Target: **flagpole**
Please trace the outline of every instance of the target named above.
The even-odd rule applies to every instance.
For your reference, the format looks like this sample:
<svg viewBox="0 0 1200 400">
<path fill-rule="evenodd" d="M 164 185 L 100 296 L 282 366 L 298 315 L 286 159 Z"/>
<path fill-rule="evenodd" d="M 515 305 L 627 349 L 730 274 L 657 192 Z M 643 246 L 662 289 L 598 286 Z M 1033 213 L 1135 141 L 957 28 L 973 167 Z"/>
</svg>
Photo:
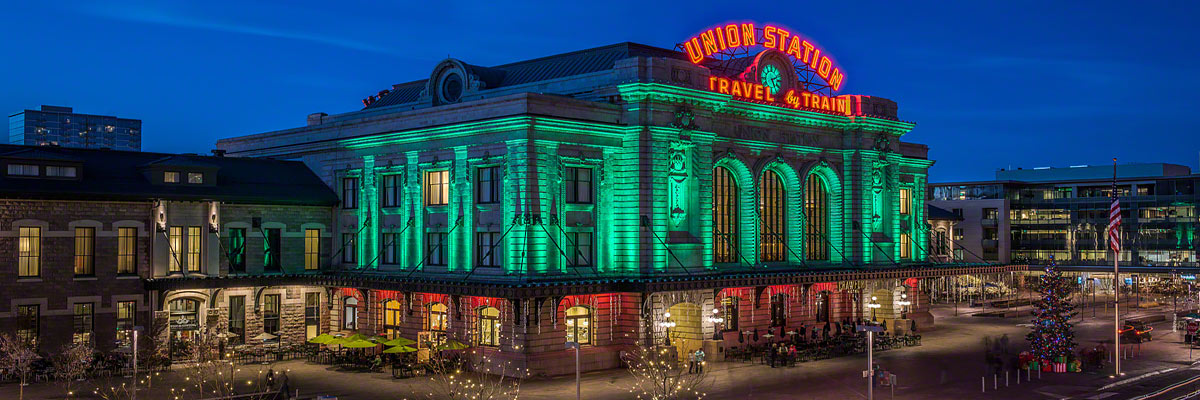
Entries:
<svg viewBox="0 0 1200 400">
<path fill-rule="evenodd" d="M 1113 248 L 1114 278 L 1114 336 L 1115 350 L 1114 348 L 1115 372 L 1114 377 L 1118 377 L 1122 375 L 1121 370 L 1121 362 L 1120 333 L 1121 327 L 1119 309 L 1119 290 L 1120 286 L 1119 269 L 1119 251 L 1110 244 L 1109 248 Z M 1116 158 L 1113 158 L 1113 201 L 1119 200 L 1116 184 L 1117 169 Z M 1110 229 L 1110 234 L 1117 233 L 1119 242 L 1119 229 L 1116 233 Z M 1112 223 L 1110 215 L 1110 226 Z"/>
</svg>

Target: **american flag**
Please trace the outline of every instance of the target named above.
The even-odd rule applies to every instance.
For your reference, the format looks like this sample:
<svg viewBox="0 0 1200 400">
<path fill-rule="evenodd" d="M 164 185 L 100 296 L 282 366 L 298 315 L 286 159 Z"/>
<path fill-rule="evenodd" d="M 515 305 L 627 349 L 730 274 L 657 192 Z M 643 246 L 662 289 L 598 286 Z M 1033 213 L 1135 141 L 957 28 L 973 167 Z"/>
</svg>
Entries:
<svg viewBox="0 0 1200 400">
<path fill-rule="evenodd" d="M 1121 213 L 1116 183 L 1114 175 L 1114 180 L 1112 190 L 1112 202 L 1110 208 L 1110 213 L 1109 224 L 1107 229 L 1110 248 L 1114 251 L 1114 255 L 1119 253 L 1121 249 L 1119 234 L 1119 229 L 1121 222 Z"/>
</svg>

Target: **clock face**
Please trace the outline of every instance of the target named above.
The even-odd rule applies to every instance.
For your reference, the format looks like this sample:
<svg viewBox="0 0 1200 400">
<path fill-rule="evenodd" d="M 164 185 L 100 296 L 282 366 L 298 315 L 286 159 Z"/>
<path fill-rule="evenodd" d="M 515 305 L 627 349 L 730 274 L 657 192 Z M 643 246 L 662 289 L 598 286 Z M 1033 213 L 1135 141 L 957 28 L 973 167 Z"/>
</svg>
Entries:
<svg viewBox="0 0 1200 400">
<path fill-rule="evenodd" d="M 775 65 L 767 64 L 761 69 L 760 76 L 760 80 L 763 85 L 769 88 L 772 94 L 777 94 L 781 91 L 782 81 L 782 73 Z"/>
</svg>

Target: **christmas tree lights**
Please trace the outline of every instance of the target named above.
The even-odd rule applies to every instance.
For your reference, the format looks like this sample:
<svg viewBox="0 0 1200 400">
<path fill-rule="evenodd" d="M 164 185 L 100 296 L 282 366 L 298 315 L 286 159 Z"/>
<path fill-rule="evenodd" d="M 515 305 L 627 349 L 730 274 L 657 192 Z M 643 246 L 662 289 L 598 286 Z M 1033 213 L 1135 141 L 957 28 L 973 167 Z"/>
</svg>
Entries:
<svg viewBox="0 0 1200 400">
<path fill-rule="evenodd" d="M 1052 257 L 1039 281 L 1040 291 L 1043 295 L 1042 299 L 1034 303 L 1035 315 L 1031 332 L 1026 336 L 1031 345 L 1031 353 L 1036 359 L 1048 362 L 1065 362 L 1072 358 L 1075 345 L 1073 327 L 1069 320 L 1075 315 L 1073 307 L 1068 301 L 1072 293 L 1073 286 L 1058 269 L 1056 262 Z"/>
</svg>

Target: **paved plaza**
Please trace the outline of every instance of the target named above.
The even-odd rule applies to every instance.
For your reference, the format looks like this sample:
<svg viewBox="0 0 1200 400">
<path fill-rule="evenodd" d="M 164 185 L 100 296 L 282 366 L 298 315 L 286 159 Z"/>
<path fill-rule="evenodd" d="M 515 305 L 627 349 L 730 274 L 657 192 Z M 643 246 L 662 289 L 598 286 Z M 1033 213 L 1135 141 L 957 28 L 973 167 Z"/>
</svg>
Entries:
<svg viewBox="0 0 1200 400">
<path fill-rule="evenodd" d="M 921 399 L 941 399 L 1088 398 L 1097 395 L 1097 389 L 1121 380 L 1108 378 L 1108 371 L 1067 374 L 1034 374 L 1032 382 L 1018 381 L 1015 372 L 1009 375 L 1007 388 L 1003 374 L 992 378 L 984 361 L 984 337 L 997 339 L 1007 334 L 1013 353 L 1024 349 L 1027 317 L 991 318 L 969 316 L 981 310 L 960 305 L 957 318 L 952 304 L 935 307 L 938 328 L 925 332 L 922 346 L 876 352 L 879 365 L 898 375 L 898 384 L 896 388 L 876 387 L 876 398 Z M 710 364 L 711 385 L 707 390 L 710 399 L 795 399 L 866 398 L 866 383 L 859 372 L 865 368 L 865 355 L 801 363 L 789 368 L 773 368 L 754 362 L 723 362 Z M 298 389 L 302 397 L 333 395 L 341 399 L 391 399 L 424 398 L 426 378 L 393 379 L 388 373 L 342 372 L 331 366 L 292 361 L 274 364 L 275 371 L 287 370 L 293 388 Z M 1169 320 L 1155 325 L 1155 340 L 1141 346 L 1139 355 L 1125 361 L 1126 380 L 1149 374 L 1154 375 L 1101 392 L 1110 394 L 1106 398 L 1119 399 L 1161 388 L 1200 374 L 1190 368 L 1189 352 L 1171 331 Z M 582 378 L 582 397 L 588 399 L 628 399 L 632 379 L 626 370 L 609 370 L 584 374 Z M 574 376 L 528 379 L 522 386 L 521 398 L 540 400 L 572 398 L 575 394 Z M 1077 339 L 1081 346 L 1089 346 L 1110 338 L 1111 312 L 1106 318 L 1102 307 L 1094 312 L 1086 307 L 1081 313 L 1084 318 L 1076 321 Z M 35 384 L 27 388 L 26 398 L 45 399 L 63 398 L 57 385 Z M 138 398 L 171 398 L 164 387 L 180 378 L 177 373 L 167 373 L 155 388 L 142 392 Z M 265 366 L 241 366 L 240 382 L 262 372 Z M 16 386 L 11 384 L 0 387 L 0 398 L 16 398 Z M 1169 305 L 1167 309 L 1135 310 L 1131 316 L 1169 312 Z M 981 392 L 981 379 L 986 379 L 986 391 Z"/>
</svg>

